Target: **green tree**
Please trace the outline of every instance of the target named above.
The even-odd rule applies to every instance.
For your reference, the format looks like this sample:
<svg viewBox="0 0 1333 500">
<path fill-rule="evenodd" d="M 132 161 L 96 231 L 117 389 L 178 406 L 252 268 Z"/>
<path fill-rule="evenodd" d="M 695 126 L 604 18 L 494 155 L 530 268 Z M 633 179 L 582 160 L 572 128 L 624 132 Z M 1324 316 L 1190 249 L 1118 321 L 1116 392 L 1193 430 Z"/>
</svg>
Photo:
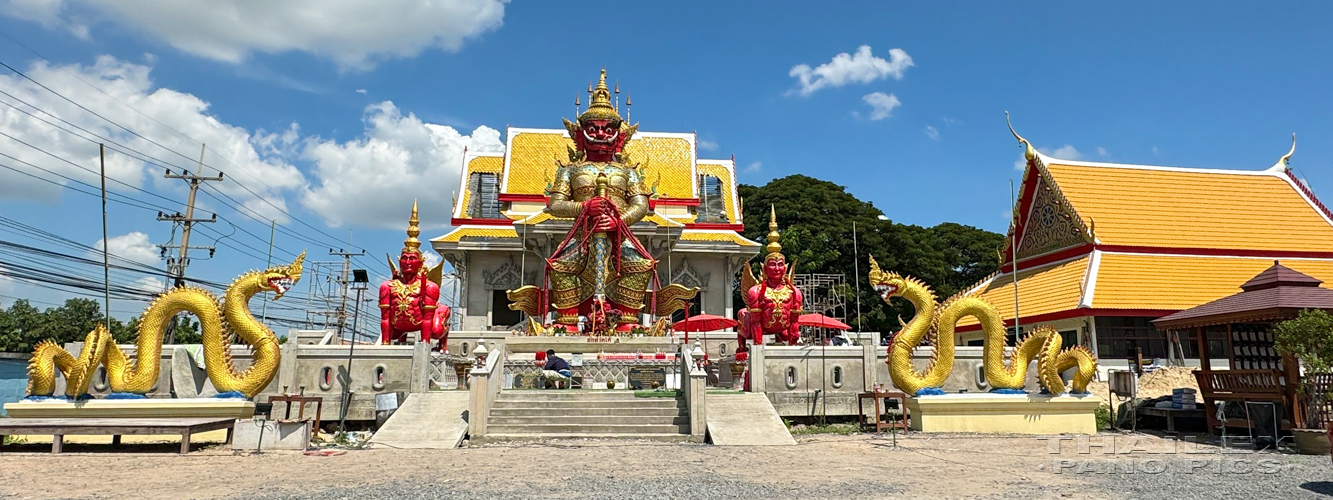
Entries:
<svg viewBox="0 0 1333 500">
<path fill-rule="evenodd" d="M 882 268 L 917 277 L 932 285 L 941 298 L 957 292 L 994 272 L 998 264 L 996 251 L 1005 239 L 1002 235 L 949 222 L 930 228 L 881 220 L 883 212 L 870 203 L 858 199 L 836 184 L 802 175 L 794 175 L 773 180 L 763 187 L 741 184 L 737 189 L 744 202 L 745 237 L 766 243 L 770 205 L 775 208 L 783 249 L 789 261 L 795 260 L 797 273 L 842 273 L 847 279 L 847 290 L 842 291 L 847 309 L 844 313 L 850 325 L 857 326 L 855 290 L 859 281 L 861 296 L 861 329 L 868 331 L 890 332 L 899 329 L 898 317 L 911 317 L 911 307 L 901 300 L 887 307 L 866 281 L 869 266 L 866 254 L 873 255 Z M 853 251 L 853 224 L 856 230 L 856 247 L 861 256 L 858 261 Z M 734 300 L 740 301 L 738 290 Z"/>
<path fill-rule="evenodd" d="M 1301 311 L 1296 318 L 1277 323 L 1274 327 L 1276 347 L 1280 352 L 1291 354 L 1299 360 L 1310 373 L 1328 373 L 1333 362 L 1333 316 L 1320 309 L 1307 309 Z"/>
</svg>

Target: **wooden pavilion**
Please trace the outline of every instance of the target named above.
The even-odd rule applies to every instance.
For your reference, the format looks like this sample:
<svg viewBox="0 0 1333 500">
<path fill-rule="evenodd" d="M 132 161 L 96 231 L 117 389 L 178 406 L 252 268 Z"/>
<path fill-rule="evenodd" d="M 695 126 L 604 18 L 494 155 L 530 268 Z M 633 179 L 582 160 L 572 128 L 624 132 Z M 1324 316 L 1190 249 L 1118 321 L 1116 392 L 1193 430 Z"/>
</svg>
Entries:
<svg viewBox="0 0 1333 500">
<path fill-rule="evenodd" d="M 1283 404 L 1286 416 L 1282 429 L 1303 426 L 1302 415 L 1297 409 L 1296 391 L 1301 379 L 1297 360 L 1277 352 L 1272 327 L 1275 323 L 1296 317 L 1303 309 L 1321 309 L 1333 312 L 1333 290 L 1321 287 L 1321 280 L 1285 266 L 1276 260 L 1271 267 L 1241 285 L 1241 292 L 1157 319 L 1153 324 L 1170 336 L 1189 334 L 1196 340 L 1202 368 L 1196 372 L 1210 430 L 1224 424 L 1216 418 L 1216 406 L 1219 401 L 1253 402 L 1265 401 Z M 1214 370 L 1211 358 L 1229 360 L 1228 369 Z M 1228 426 L 1247 426 L 1242 422 L 1227 421 Z"/>
</svg>

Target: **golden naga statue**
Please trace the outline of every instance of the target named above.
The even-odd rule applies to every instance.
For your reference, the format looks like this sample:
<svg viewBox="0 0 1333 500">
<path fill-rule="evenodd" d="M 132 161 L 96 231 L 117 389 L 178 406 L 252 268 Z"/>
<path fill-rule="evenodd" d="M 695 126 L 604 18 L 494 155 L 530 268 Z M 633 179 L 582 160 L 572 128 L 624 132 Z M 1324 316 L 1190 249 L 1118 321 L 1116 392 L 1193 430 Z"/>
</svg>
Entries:
<svg viewBox="0 0 1333 500">
<path fill-rule="evenodd" d="M 138 329 L 136 359 L 133 363 L 112 339 L 110 333 L 100 324 L 88 336 L 78 358 L 50 341 L 37 344 L 29 364 L 28 396 L 51 396 L 55 390 L 57 369 L 67 380 L 65 396 L 73 398 L 85 395 L 98 364 L 105 363 L 110 389 L 116 393 L 147 394 L 158 381 L 163 338 L 166 328 L 179 312 L 189 312 L 199 318 L 207 375 L 220 394 L 237 393 L 248 398 L 254 397 L 270 383 L 279 368 L 280 350 L 277 336 L 250 314 L 248 303 L 251 297 L 265 291 L 274 292 L 274 300 L 279 299 L 300 280 L 305 253 L 303 251 L 292 264 L 244 274 L 232 281 L 221 302 L 207 290 L 195 287 L 180 287 L 162 294 L 145 309 Z M 253 363 L 243 371 L 237 369 L 231 357 L 231 345 L 235 334 L 253 349 Z"/>
<path fill-rule="evenodd" d="M 987 382 L 996 392 L 1022 391 L 1030 362 L 1037 359 L 1037 379 L 1044 390 L 1052 394 L 1065 393 L 1065 385 L 1059 374 L 1072 367 L 1078 367 L 1072 382 L 1072 392 L 1084 394 L 1096 370 L 1095 356 L 1086 348 L 1078 345 L 1061 350 L 1062 337 L 1050 327 L 1039 327 L 1019 341 L 1009 363 L 1005 365 L 1005 342 L 1006 330 L 999 315 L 991 304 L 980 298 L 960 294 L 939 305 L 930 287 L 917 279 L 882 270 L 871 256 L 869 281 L 887 304 L 893 296 L 901 297 L 912 303 L 916 311 L 913 317 L 894 338 L 888 353 L 889 372 L 894 385 L 906 393 L 916 395 L 933 395 L 944 394 L 941 388 L 952 371 L 955 353 L 954 336 L 956 323 L 966 316 L 973 316 L 980 321 L 984 334 L 983 364 Z M 933 329 L 935 348 L 928 366 L 919 372 L 912 366 L 912 352 Z"/>
<path fill-rule="evenodd" d="M 685 305 L 698 291 L 675 284 L 654 291 L 656 262 L 629 229 L 648 214 L 652 191 L 647 185 L 641 165 L 631 162 L 622 149 L 639 128 L 623 121 L 611 99 L 611 93 L 606 83 L 606 73 L 603 69 L 598 84 L 591 90 L 588 109 L 578 116 L 576 123 L 565 120 L 564 124 L 576 147 L 569 149 L 569 163 L 558 162 L 554 180 L 547 190 L 549 198 L 546 211 L 556 217 L 575 220 L 571 230 L 546 261 L 549 290 L 530 285 L 507 291 L 511 309 L 524 311 L 531 317 L 545 317 L 548 304 L 556 309 L 555 323 L 570 331 L 577 329 L 580 317 L 603 319 L 614 332 L 625 333 L 640 323 L 640 309 L 648 304 L 655 315 L 667 315 Z M 529 329 L 529 333 L 542 334 L 543 330 Z"/>
</svg>

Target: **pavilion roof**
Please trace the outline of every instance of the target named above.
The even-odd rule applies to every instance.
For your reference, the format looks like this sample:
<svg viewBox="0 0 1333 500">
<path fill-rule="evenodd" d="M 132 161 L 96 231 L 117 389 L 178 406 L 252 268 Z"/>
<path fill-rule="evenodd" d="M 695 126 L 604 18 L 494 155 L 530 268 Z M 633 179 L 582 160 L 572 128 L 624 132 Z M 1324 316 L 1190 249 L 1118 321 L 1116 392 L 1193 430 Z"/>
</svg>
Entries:
<svg viewBox="0 0 1333 500">
<path fill-rule="evenodd" d="M 1241 286 L 1243 291 L 1157 319 L 1155 323 L 1162 327 L 1180 328 L 1263 319 L 1274 319 L 1292 314 L 1300 309 L 1320 309 L 1333 310 L 1333 290 L 1318 286 L 1323 282 L 1317 278 L 1297 271 L 1276 262 L 1270 267 Z"/>
</svg>

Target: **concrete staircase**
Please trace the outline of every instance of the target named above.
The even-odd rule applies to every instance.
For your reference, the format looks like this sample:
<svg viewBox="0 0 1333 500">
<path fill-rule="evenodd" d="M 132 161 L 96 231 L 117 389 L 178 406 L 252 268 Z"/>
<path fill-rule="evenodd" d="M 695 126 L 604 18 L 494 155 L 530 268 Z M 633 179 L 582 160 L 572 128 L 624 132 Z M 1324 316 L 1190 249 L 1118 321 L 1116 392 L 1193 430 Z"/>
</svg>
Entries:
<svg viewBox="0 0 1333 500">
<path fill-rule="evenodd" d="M 683 399 L 658 397 L 638 398 L 630 391 L 522 390 L 501 391 L 490 412 L 485 440 L 532 440 L 586 438 L 641 439 L 660 441 L 688 441 L 690 429 L 688 409 Z"/>
</svg>

